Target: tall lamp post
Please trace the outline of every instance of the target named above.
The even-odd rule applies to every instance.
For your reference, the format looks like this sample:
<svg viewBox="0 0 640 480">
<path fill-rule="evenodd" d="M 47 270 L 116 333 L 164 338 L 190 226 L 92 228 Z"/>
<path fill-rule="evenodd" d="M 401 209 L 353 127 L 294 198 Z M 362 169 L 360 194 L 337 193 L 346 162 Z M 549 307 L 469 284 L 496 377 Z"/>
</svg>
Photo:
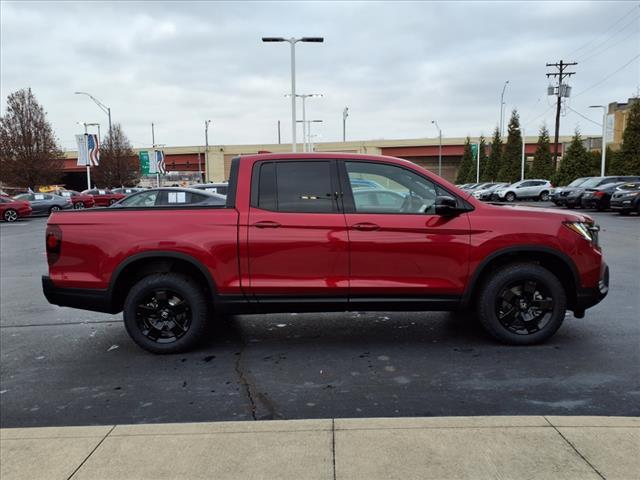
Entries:
<svg viewBox="0 0 640 480">
<path fill-rule="evenodd" d="M 211 120 L 207 120 L 204 122 L 205 126 L 205 171 L 208 165 L 208 153 L 209 149 L 208 138 L 208 131 Z M 198 167 L 199 171 L 199 183 L 202 183 L 202 170 L 200 160 L 200 156 L 199 159 L 199 163 Z"/>
<path fill-rule="evenodd" d="M 309 151 L 308 150 L 307 134 L 306 130 L 307 126 L 306 117 L 306 99 L 312 97 L 322 97 L 324 94 L 313 94 L 296 94 L 296 98 L 297 97 L 302 99 L 302 114 L 303 136 L 303 152 Z M 290 94 L 286 94 L 285 97 L 291 96 Z"/>
<path fill-rule="evenodd" d="M 600 175 L 605 177 L 606 155 L 606 124 L 607 108 L 602 105 L 593 105 L 588 108 L 603 108 L 602 130 L 602 134 L 601 157 L 601 171 Z"/>
<path fill-rule="evenodd" d="M 306 124 L 306 128 L 304 128 L 304 129 L 306 133 L 306 137 L 303 139 L 306 146 L 308 146 L 308 150 L 306 151 L 311 151 L 311 123 L 323 123 L 323 120 L 306 120 L 302 121 L 298 120 L 297 123 L 301 123 Z"/>
<path fill-rule="evenodd" d="M 299 38 L 269 37 L 262 37 L 262 42 L 289 42 L 291 49 L 291 79 L 292 121 L 292 152 L 296 152 L 297 148 L 296 139 L 296 104 L 295 81 L 295 44 L 299 42 L 305 42 L 320 43 L 324 42 L 324 37 L 303 37 Z"/>
<path fill-rule="evenodd" d="M 108 107 L 101 102 L 89 93 L 76 91 L 74 94 L 79 95 L 83 95 L 87 96 L 96 103 L 102 111 L 108 115 L 109 133 L 110 135 L 111 133 L 112 125 L 111 118 L 111 114 L 110 107 Z"/>
<path fill-rule="evenodd" d="M 526 142 L 525 138 L 525 132 L 524 128 L 520 128 L 522 139 L 522 143 L 521 164 L 521 181 L 524 180 L 525 174 L 525 165 L 526 161 L 525 152 L 525 146 Z"/>
<path fill-rule="evenodd" d="M 343 120 L 343 143 L 346 142 L 346 120 L 349 115 L 349 108 L 347 107 L 345 107 L 343 111 L 343 116 L 342 114 Z"/>
<path fill-rule="evenodd" d="M 506 88 L 509 83 L 509 80 L 506 80 L 503 87 L 501 95 L 500 110 L 500 116 L 499 120 L 500 124 L 499 128 L 500 130 L 500 136 L 502 139 L 503 133 L 503 125 L 504 121 L 503 116 L 503 109 L 505 104 L 504 101 L 504 96 Z"/>
<path fill-rule="evenodd" d="M 431 124 L 434 124 L 438 131 L 439 143 L 438 164 L 438 175 L 442 177 L 442 132 L 436 120 L 432 120 Z"/>
</svg>

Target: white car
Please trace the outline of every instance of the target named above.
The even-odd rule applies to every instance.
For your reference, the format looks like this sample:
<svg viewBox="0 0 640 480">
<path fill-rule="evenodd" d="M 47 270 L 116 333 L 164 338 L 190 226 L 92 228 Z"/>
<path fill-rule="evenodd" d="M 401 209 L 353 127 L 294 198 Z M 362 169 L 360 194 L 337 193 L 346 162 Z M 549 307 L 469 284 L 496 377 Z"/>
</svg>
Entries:
<svg viewBox="0 0 640 480">
<path fill-rule="evenodd" d="M 550 181 L 542 179 L 530 179 L 517 182 L 505 187 L 496 190 L 493 194 L 494 199 L 502 201 L 503 200 L 510 202 L 523 199 L 534 199 L 544 201 L 548 201 L 550 197 L 550 193 L 553 188 L 553 186 Z"/>
</svg>

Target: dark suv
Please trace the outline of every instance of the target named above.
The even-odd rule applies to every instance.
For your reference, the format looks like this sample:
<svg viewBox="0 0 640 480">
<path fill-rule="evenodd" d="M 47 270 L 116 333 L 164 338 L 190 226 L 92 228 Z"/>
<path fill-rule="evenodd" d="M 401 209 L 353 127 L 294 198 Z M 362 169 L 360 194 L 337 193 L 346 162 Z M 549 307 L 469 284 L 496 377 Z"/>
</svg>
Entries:
<svg viewBox="0 0 640 480">
<path fill-rule="evenodd" d="M 640 181 L 640 176 L 601 176 L 597 177 L 592 177 L 569 192 L 565 199 L 565 205 L 569 208 L 575 208 L 581 206 L 582 197 L 587 189 L 595 189 L 603 185 L 620 182 L 631 182 Z"/>
</svg>

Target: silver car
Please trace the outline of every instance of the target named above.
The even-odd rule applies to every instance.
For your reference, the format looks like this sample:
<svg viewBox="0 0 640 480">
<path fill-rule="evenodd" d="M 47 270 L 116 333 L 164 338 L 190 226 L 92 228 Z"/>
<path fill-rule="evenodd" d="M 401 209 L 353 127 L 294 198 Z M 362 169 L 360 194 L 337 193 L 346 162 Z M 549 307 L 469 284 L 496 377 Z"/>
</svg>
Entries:
<svg viewBox="0 0 640 480">
<path fill-rule="evenodd" d="M 73 209 L 73 204 L 70 198 L 63 197 L 59 195 L 48 193 L 27 193 L 14 196 L 15 199 L 29 202 L 32 209 L 32 215 L 48 215 L 53 212 L 61 210 Z"/>
<path fill-rule="evenodd" d="M 501 201 L 505 200 L 511 202 L 517 199 L 519 200 L 526 199 L 534 199 L 544 201 L 548 201 L 550 197 L 550 192 L 553 186 L 549 180 L 539 179 L 527 179 L 516 182 L 506 187 L 501 188 L 494 191 L 492 198 Z"/>
</svg>

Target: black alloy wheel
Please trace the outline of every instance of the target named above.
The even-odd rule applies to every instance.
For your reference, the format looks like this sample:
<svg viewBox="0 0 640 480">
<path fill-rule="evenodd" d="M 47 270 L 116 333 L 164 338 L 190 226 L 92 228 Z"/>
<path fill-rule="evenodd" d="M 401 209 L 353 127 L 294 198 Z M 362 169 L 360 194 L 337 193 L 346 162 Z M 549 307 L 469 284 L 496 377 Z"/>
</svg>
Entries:
<svg viewBox="0 0 640 480">
<path fill-rule="evenodd" d="M 161 343 L 173 343 L 182 337 L 189 329 L 192 317 L 190 305 L 181 295 L 170 290 L 158 289 L 149 293 L 136 307 L 136 316 L 137 326 L 145 337 L 154 342 Z"/>
<path fill-rule="evenodd" d="M 496 300 L 496 314 L 503 327 L 518 335 L 527 335 L 538 332 L 548 324 L 553 313 L 554 301 L 552 294 L 544 286 L 533 280 L 527 281 L 518 281 L 505 286 L 499 294 Z"/>
<path fill-rule="evenodd" d="M 84 202 L 78 202 L 74 204 L 74 209 L 84 209 L 85 207 Z"/>
</svg>

